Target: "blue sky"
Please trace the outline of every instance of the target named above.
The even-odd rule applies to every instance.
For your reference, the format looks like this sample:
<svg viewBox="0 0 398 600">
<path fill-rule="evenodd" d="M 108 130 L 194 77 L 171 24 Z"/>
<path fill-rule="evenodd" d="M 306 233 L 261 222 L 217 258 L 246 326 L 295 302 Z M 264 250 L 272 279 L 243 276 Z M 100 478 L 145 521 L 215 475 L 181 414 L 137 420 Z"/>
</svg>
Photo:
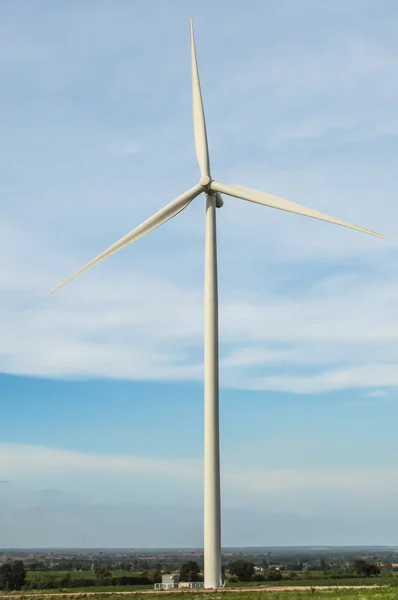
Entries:
<svg viewBox="0 0 398 600">
<path fill-rule="evenodd" d="M 135 3 L 94 1 L 60 3 L 32 0 L 1 7 L 0 184 L 0 331 L 0 527 L 3 546 L 202 546 L 203 366 L 203 291 L 204 207 L 202 197 L 169 223 L 91 270 L 49 299 L 45 294 L 77 268 L 199 180 L 192 133 L 189 18 L 193 17 L 213 172 L 217 180 L 260 188 L 387 235 L 387 241 L 228 198 L 218 214 L 220 298 L 223 545 L 334 544 L 396 544 L 398 485 L 397 451 L 398 311 L 396 166 L 398 161 L 397 6 L 393 1 L 337 0 L 332 3 L 252 0 L 248 9 L 230 0 Z"/>
</svg>

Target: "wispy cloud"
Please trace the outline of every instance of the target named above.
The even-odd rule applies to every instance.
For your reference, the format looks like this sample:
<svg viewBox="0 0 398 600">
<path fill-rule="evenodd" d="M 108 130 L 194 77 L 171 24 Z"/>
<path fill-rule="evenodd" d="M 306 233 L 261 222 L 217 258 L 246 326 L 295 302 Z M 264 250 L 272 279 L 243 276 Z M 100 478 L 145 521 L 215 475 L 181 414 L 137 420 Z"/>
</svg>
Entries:
<svg viewBox="0 0 398 600">
<path fill-rule="evenodd" d="M 92 271 L 49 300 L 44 294 L 67 275 L 197 180 L 192 134 L 187 9 L 183 3 L 170 14 L 160 4 L 154 20 L 152 10 L 122 2 L 114 7 L 101 2 L 90 8 L 73 5 L 49 9 L 45 15 L 30 8 L 6 8 L 1 26 L 5 49 L 0 60 L 0 73 L 7 82 L 0 119 L 5 142 L 0 152 L 1 196 L 8 199 L 1 207 L 0 248 L 6 258 L 0 269 L 0 371 L 54 377 L 105 377 L 148 380 L 200 380 L 202 376 L 203 314 L 203 248 L 204 206 L 200 199 L 174 220 Z M 310 0 L 299 10 L 289 1 L 274 7 L 273 18 L 264 20 L 264 3 L 258 2 L 248 14 L 231 7 L 225 20 L 225 2 L 217 6 L 213 25 L 206 20 L 206 5 L 196 11 L 198 49 L 214 170 L 223 178 L 258 187 L 391 235 L 386 243 L 327 225 L 228 199 L 219 214 L 222 375 L 223 386 L 308 393 L 358 387 L 370 390 L 398 384 L 393 366 L 398 358 L 396 243 L 394 224 L 398 215 L 395 193 L 396 146 L 388 141 L 397 131 L 396 107 L 398 96 L 395 73 L 398 59 L 393 8 L 388 16 L 373 6 L 339 2 L 328 8 Z M 254 34 L 244 45 L 235 42 L 243 20 Z M 210 52 L 205 39 L 213 35 L 216 45 Z M 163 27 L 168 18 L 174 27 Z"/>
<path fill-rule="evenodd" d="M 97 493 L 99 488 L 106 497 L 106 487 L 111 479 L 127 482 L 119 487 L 119 493 L 125 493 L 129 477 L 132 484 L 147 479 L 154 483 L 162 481 L 162 487 L 180 486 L 188 481 L 201 487 L 203 474 L 201 461 L 192 460 L 151 458 L 143 456 L 102 454 L 96 454 L 36 446 L 12 445 L 0 444 L 0 458 L 7 459 L 7 470 L 14 473 L 14 484 L 33 485 L 39 494 L 60 494 L 62 490 L 53 487 L 43 488 L 39 485 L 44 482 L 49 483 L 55 479 L 64 482 L 63 489 L 81 486 L 84 480 L 90 479 L 90 485 L 94 484 Z M 358 468 L 346 467 L 298 468 L 294 469 L 238 466 L 226 463 L 223 469 L 223 485 L 228 496 L 232 493 L 235 499 L 241 497 L 241 490 L 245 490 L 246 495 L 274 496 L 287 491 L 301 493 L 309 489 L 313 492 L 327 491 L 371 494 L 398 493 L 397 469 L 393 467 L 364 467 Z M 86 494 L 90 487 L 85 485 L 83 489 Z M 29 456 L 29 469 L 25 464 Z M 105 483 L 100 487 L 100 477 Z"/>
<path fill-rule="evenodd" d="M 388 396 L 388 392 L 385 390 L 372 390 L 364 394 L 368 397 L 375 398 L 384 398 Z"/>
<path fill-rule="evenodd" d="M 67 473 L 71 471 L 81 473 L 93 472 L 100 473 L 117 473 L 122 475 L 133 474 L 142 474 L 153 477 L 176 477 L 183 478 L 197 477 L 201 471 L 190 462 L 179 460 L 174 461 L 130 456 L 99 455 L 31 446 L 11 445 L 1 444 L 0 449 L 0 455 L 7 463 L 7 470 L 12 471 L 18 476 L 27 477 L 30 470 L 26 468 L 25 459 L 30 455 L 32 459 L 31 464 L 33 470 L 42 473 L 46 471 L 50 473 L 59 470 Z"/>
<path fill-rule="evenodd" d="M 173 506 L 159 506 L 157 510 L 143 504 L 82 503 L 74 506 L 50 507 L 42 509 L 38 506 L 19 508 L 2 507 L 0 522 L 5 547 L 28 548 L 75 547 L 154 548 L 169 548 L 171 539 L 176 547 L 198 548 L 203 546 L 202 509 L 192 509 L 180 504 Z M 223 547 L 243 546 L 299 545 L 305 543 L 309 545 L 345 545 L 394 544 L 392 526 L 397 522 L 393 512 L 372 515 L 343 510 L 337 519 L 315 514 L 303 515 L 293 511 L 280 511 L 255 510 L 245 507 L 223 510 Z"/>
<path fill-rule="evenodd" d="M 3 290 L 16 290 L 3 294 L 0 319 L 4 336 L 0 342 L 0 363 L 2 371 L 38 375 L 84 377 L 96 376 L 133 379 L 200 380 L 203 374 L 201 352 L 203 336 L 202 291 L 199 286 L 166 279 L 154 264 L 156 278 L 138 273 L 131 275 L 126 267 L 113 273 L 113 265 L 108 264 L 70 286 L 64 293 L 47 300 L 43 293 L 59 279 L 55 265 L 47 272 L 41 268 L 36 276 L 25 264 L 26 259 L 16 254 L 13 268 L 3 273 Z M 222 350 L 221 368 L 224 385 L 261 389 L 276 389 L 304 393 L 357 387 L 370 388 L 397 385 L 394 360 L 398 357 L 396 306 L 397 282 L 387 271 L 382 281 L 367 282 L 365 277 L 325 276 L 311 280 L 310 288 L 293 292 L 274 290 L 248 294 L 238 290 L 232 280 L 228 297 L 223 296 L 220 309 Z M 69 261 L 58 255 L 60 265 Z M 34 353 L 26 339 L 34 341 Z M 142 256 L 137 244 L 135 251 Z M 41 259 L 32 261 L 39 266 Z M 283 365 L 283 376 L 278 372 Z"/>
<path fill-rule="evenodd" d="M 1 512 L 0 523 L 6 546 L 128 546 L 202 545 L 202 465 L 195 460 L 166 459 L 128 454 L 115 454 L 79 452 L 49 447 L 1 444 L 0 461 L 14 474 L 14 486 L 2 486 L 0 493 Z M 367 520 L 376 525 L 373 529 L 367 528 L 361 543 L 387 543 L 391 524 L 394 520 L 398 485 L 397 469 L 393 467 L 329 467 L 269 468 L 264 463 L 254 468 L 240 460 L 239 464 L 224 457 L 223 472 L 223 510 L 224 544 L 256 543 L 261 545 L 272 544 L 269 536 L 275 535 L 275 543 L 304 543 L 313 543 L 313 528 L 319 533 L 318 543 L 354 543 Z M 389 528 L 380 518 L 381 514 L 389 517 Z M 375 503 L 384 510 L 372 514 Z M 273 529 L 276 520 L 285 526 Z M 291 538 L 283 538 L 287 530 Z M 243 521 L 245 532 L 240 529 Z M 341 527 L 343 521 L 348 529 Z M 287 521 L 292 525 L 286 529 Z"/>
<path fill-rule="evenodd" d="M 364 365 L 357 365 L 350 368 L 336 369 L 327 370 L 320 373 L 309 376 L 298 376 L 268 377 L 253 381 L 250 385 L 251 389 L 280 390 L 288 391 L 296 393 L 313 393 L 344 389 L 376 387 L 382 384 L 387 386 L 394 387 L 398 386 L 398 377 L 395 364 L 368 364 Z"/>
</svg>

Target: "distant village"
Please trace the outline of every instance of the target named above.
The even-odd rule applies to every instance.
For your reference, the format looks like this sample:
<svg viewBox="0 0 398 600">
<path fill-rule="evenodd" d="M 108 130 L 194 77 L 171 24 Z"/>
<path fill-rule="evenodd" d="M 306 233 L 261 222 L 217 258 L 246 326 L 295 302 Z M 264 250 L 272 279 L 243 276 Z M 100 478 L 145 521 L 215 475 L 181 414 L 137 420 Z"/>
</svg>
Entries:
<svg viewBox="0 0 398 600">
<path fill-rule="evenodd" d="M 9 561 L 22 560 L 29 571 L 81 571 L 94 570 L 97 565 L 106 565 L 114 571 L 141 572 L 156 569 L 167 571 L 177 570 L 185 561 L 193 560 L 203 567 L 203 550 L 199 549 L 44 549 L 2 549 L 0 553 L 0 565 Z M 250 561 L 254 566 L 255 571 L 262 571 L 265 567 L 283 571 L 311 572 L 320 570 L 341 572 L 351 567 L 354 558 L 361 558 L 382 567 L 388 566 L 391 570 L 398 571 L 398 548 L 364 548 L 258 548 L 250 549 L 230 548 L 222 552 L 224 566 L 231 562 L 238 560 Z"/>
</svg>

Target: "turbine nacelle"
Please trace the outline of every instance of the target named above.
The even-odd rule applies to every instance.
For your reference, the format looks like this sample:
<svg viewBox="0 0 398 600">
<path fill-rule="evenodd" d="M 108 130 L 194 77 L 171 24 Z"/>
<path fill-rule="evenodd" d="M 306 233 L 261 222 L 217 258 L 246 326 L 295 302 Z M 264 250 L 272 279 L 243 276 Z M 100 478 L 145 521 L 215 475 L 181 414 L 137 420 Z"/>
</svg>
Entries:
<svg viewBox="0 0 398 600">
<path fill-rule="evenodd" d="M 221 208 L 224 204 L 224 202 L 220 193 L 218 192 L 216 192 L 216 206 L 217 208 Z"/>
</svg>

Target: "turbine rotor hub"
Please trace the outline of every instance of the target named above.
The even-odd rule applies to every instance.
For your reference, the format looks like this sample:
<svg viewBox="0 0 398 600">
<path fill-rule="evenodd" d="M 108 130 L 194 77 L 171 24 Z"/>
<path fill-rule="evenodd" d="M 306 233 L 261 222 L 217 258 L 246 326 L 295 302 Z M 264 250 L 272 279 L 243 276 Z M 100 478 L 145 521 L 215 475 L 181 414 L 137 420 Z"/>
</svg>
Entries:
<svg viewBox="0 0 398 600">
<path fill-rule="evenodd" d="M 199 181 L 200 184 L 203 188 L 206 193 L 211 193 L 210 186 L 212 180 L 209 176 L 205 175 L 206 176 L 202 176 Z"/>
</svg>

